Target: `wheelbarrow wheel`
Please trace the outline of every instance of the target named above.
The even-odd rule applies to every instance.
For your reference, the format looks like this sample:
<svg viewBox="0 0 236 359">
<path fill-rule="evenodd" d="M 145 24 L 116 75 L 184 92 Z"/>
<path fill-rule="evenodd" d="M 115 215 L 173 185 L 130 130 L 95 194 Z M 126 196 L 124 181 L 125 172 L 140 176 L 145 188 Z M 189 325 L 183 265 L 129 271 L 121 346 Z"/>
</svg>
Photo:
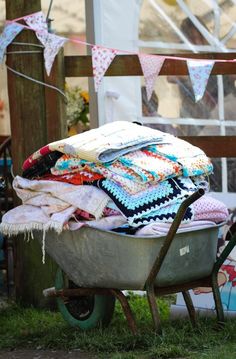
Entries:
<svg viewBox="0 0 236 359">
<path fill-rule="evenodd" d="M 98 327 L 104 327 L 108 326 L 112 318 L 114 310 L 115 304 L 115 297 L 111 295 L 112 296 L 96 295 L 89 296 L 82 296 L 66 298 L 66 300 L 60 297 L 57 298 L 57 302 L 58 308 L 62 315 L 65 321 L 67 321 L 70 325 L 74 327 L 78 327 L 84 330 L 92 329 Z M 55 288 L 58 290 L 68 288 L 72 289 L 77 287 L 67 276 L 59 267 L 56 274 L 55 284 Z"/>
</svg>

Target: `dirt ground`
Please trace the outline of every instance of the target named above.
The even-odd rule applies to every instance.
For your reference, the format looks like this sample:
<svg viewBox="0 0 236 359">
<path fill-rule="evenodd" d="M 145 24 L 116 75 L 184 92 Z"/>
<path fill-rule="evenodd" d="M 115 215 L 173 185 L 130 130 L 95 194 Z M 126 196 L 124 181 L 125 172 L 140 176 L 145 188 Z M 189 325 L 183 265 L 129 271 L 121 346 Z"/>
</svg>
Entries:
<svg viewBox="0 0 236 359">
<path fill-rule="evenodd" d="M 82 352 L 79 350 L 70 351 L 48 350 L 25 350 L 21 349 L 23 350 L 1 351 L 0 352 L 0 359 L 60 359 L 64 358 L 69 359 L 98 359 L 98 357 Z"/>
</svg>

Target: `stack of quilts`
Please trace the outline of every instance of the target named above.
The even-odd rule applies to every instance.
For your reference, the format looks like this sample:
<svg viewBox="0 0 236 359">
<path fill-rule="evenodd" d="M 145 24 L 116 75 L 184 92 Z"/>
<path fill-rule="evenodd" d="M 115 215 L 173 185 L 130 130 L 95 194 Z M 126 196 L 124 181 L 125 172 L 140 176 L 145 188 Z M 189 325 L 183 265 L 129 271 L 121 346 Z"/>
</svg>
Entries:
<svg viewBox="0 0 236 359">
<path fill-rule="evenodd" d="M 123 121 L 106 124 L 98 128 L 58 141 L 51 143 L 37 151 L 24 162 L 22 176 L 16 176 L 13 185 L 18 197 L 22 200 L 22 204 L 4 215 L 0 227 L 1 232 L 7 235 L 12 235 L 20 233 L 30 233 L 34 230 L 46 231 L 53 228 L 59 233 L 66 229 L 76 230 L 85 225 L 119 232 L 143 235 L 160 235 L 167 232 L 183 200 L 201 187 L 207 188 L 205 178 L 213 172 L 213 166 L 202 150 L 182 140 L 163 132 Z M 225 220 L 229 214 L 225 205 L 209 196 L 205 195 L 189 207 L 184 216 L 180 230 L 186 230 L 190 227 L 208 226 Z"/>
</svg>

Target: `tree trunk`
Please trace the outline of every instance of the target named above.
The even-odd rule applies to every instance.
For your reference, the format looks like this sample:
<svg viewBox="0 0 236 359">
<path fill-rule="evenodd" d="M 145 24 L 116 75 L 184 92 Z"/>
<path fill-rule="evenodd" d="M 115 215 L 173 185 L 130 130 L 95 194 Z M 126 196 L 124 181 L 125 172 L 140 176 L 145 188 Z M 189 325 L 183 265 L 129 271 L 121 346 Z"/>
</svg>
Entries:
<svg viewBox="0 0 236 359">
<path fill-rule="evenodd" d="M 66 124 L 64 116 L 64 99 L 61 94 L 54 91 L 32 81 L 15 74 L 8 70 L 8 88 L 11 124 L 13 171 L 15 175 L 20 175 L 23 161 L 32 153 L 49 142 L 62 138 L 66 136 Z M 40 245 L 32 239 L 30 242 L 24 241 L 21 235 L 15 239 L 16 249 L 16 299 L 26 305 L 31 305 L 40 306 L 45 304 L 42 294 L 42 290 L 47 287 L 53 285 L 55 270 L 56 266 L 49 257 L 46 257 L 46 263 L 44 266 L 41 261 L 42 255 Z M 43 53 L 36 53 L 22 54 L 9 54 L 7 57 L 7 65 L 11 68 L 17 71 L 42 82 L 47 82 L 63 90 L 64 84 L 64 64 L 62 52 L 55 62 L 50 78 L 45 75 L 44 66 Z M 41 10 L 41 0 L 6 0 L 6 18 L 11 19 L 18 18 Z M 38 44 L 38 41 L 33 31 L 25 29 L 21 32 L 14 41 L 30 44 Z M 31 51 L 40 50 L 39 47 L 24 45 L 16 45 L 12 44 L 8 47 L 8 51 L 16 51 L 27 50 Z"/>
</svg>

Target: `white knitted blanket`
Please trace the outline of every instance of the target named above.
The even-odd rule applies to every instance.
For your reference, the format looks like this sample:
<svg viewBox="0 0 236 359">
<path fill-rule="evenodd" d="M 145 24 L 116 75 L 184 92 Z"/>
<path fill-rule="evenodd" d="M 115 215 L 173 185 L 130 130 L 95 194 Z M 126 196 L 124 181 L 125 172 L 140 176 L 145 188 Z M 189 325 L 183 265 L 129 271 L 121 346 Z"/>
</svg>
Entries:
<svg viewBox="0 0 236 359">
<path fill-rule="evenodd" d="M 125 121 L 116 121 L 77 135 L 48 144 L 45 148 L 38 150 L 25 161 L 23 168 L 28 167 L 27 163 L 32 162 L 42 157 L 46 148 L 50 151 L 59 151 L 67 154 L 79 156 L 82 159 L 93 162 L 108 162 L 113 160 L 128 152 L 138 149 L 147 145 L 158 143 L 172 143 L 174 136 L 150 128 Z"/>
</svg>

